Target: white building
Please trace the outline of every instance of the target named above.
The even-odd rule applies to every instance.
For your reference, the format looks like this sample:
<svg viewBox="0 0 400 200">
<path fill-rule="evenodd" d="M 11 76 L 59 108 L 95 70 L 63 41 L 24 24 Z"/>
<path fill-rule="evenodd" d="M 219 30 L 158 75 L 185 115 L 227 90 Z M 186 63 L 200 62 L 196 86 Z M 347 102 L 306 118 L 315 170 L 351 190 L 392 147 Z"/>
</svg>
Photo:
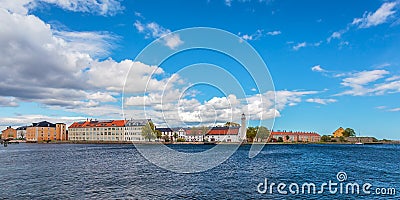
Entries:
<svg viewBox="0 0 400 200">
<path fill-rule="evenodd" d="M 115 142 L 120 141 L 124 141 L 125 127 L 125 120 L 112 120 L 96 121 L 89 120 L 82 122 L 75 122 L 67 129 L 69 130 L 68 139 L 72 141 L 111 141 Z"/>
<path fill-rule="evenodd" d="M 142 130 L 143 128 L 146 124 L 151 122 L 151 119 L 145 119 L 137 120 L 131 119 L 126 122 L 125 126 L 124 141 L 143 141 L 147 140 L 142 136 Z"/>
</svg>

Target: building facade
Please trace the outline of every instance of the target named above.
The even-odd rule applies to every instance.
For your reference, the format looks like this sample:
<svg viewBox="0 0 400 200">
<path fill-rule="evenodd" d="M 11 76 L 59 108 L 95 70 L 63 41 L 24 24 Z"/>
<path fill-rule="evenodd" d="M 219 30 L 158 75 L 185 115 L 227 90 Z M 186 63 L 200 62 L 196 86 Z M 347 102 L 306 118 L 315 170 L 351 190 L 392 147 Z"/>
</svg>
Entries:
<svg viewBox="0 0 400 200">
<path fill-rule="evenodd" d="M 288 132 L 284 131 L 280 131 L 276 132 L 277 131 L 272 131 L 268 140 L 268 141 L 273 142 L 279 141 L 281 140 L 284 142 L 319 142 L 321 138 L 322 137 L 318 134 L 313 132 L 291 132 L 293 131 Z"/>
<path fill-rule="evenodd" d="M 17 130 L 12 128 L 10 125 L 9 127 L 8 127 L 4 130 L 2 132 L 1 139 L 17 139 Z"/>
<path fill-rule="evenodd" d="M 142 130 L 143 128 L 146 124 L 151 122 L 151 119 L 136 120 L 132 119 L 126 122 L 125 127 L 124 137 L 124 141 L 143 141 L 147 140 L 142 136 Z"/>
<path fill-rule="evenodd" d="M 68 140 L 73 141 L 107 141 L 116 142 L 125 140 L 125 126 L 126 120 L 104 120 L 100 121 L 94 120 L 87 120 L 82 122 L 75 122 L 68 127 Z"/>
<path fill-rule="evenodd" d="M 214 142 L 242 142 L 243 140 L 239 134 L 239 131 L 240 127 L 232 127 L 225 126 L 221 127 L 212 127 L 205 136 L 205 140 L 207 141 Z"/>
<path fill-rule="evenodd" d="M 22 139 L 25 140 L 26 138 L 26 132 L 27 126 L 23 126 L 21 127 L 20 127 L 16 129 L 17 131 L 17 137 L 18 139 Z"/>
<path fill-rule="evenodd" d="M 342 137 L 343 137 L 343 134 L 345 130 L 341 127 L 339 128 L 333 133 L 333 137 L 337 138 Z"/>
<path fill-rule="evenodd" d="M 52 141 L 57 141 L 66 140 L 66 125 L 62 123 L 58 123 L 54 124 L 46 121 L 43 121 L 38 123 L 34 123 L 26 128 L 26 141 L 31 142 Z"/>
</svg>

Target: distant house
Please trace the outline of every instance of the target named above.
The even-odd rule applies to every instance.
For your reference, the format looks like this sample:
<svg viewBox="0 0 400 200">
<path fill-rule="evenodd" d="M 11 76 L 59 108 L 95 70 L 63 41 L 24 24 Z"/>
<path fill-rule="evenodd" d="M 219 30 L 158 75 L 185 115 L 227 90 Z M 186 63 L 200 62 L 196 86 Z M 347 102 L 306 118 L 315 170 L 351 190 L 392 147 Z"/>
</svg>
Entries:
<svg viewBox="0 0 400 200">
<path fill-rule="evenodd" d="M 170 128 L 158 128 L 154 129 L 157 130 L 161 132 L 162 136 L 162 137 L 166 137 L 166 136 L 170 138 L 170 140 L 171 140 L 175 139 L 173 137 L 174 131 Z"/>
<path fill-rule="evenodd" d="M 185 140 L 189 142 L 202 142 L 205 136 L 200 129 L 196 128 L 189 128 L 185 129 Z"/>
<path fill-rule="evenodd" d="M 319 142 L 321 138 L 321 136 L 320 135 L 314 132 L 291 132 L 293 131 L 288 132 L 284 131 L 280 131 L 276 132 L 277 131 L 272 131 L 268 140 L 270 142 L 272 142 L 281 140 L 284 142 Z"/>
<path fill-rule="evenodd" d="M 337 138 L 342 137 L 343 137 L 343 134 L 345 130 L 343 130 L 345 129 L 341 127 L 339 128 L 334 132 L 333 133 L 333 137 Z"/>
<path fill-rule="evenodd" d="M 172 128 L 174 136 L 176 133 L 178 137 L 176 138 L 186 139 L 186 132 L 184 128 Z"/>
<path fill-rule="evenodd" d="M 33 142 L 48 141 L 57 140 L 61 141 L 63 140 L 67 140 L 66 127 L 67 126 L 63 123 L 58 123 L 54 124 L 46 121 L 41 121 L 43 122 L 34 123 L 26 128 L 26 140 L 29 142 Z"/>
<path fill-rule="evenodd" d="M 206 140 L 213 142 L 241 142 L 240 138 L 239 137 L 239 132 L 240 126 L 230 127 L 225 126 L 223 127 L 212 127 L 208 132 L 205 137 Z"/>
<path fill-rule="evenodd" d="M 9 126 L 4 130 L 2 132 L 1 139 L 17 139 L 17 130 L 14 129 L 10 126 Z"/>
</svg>

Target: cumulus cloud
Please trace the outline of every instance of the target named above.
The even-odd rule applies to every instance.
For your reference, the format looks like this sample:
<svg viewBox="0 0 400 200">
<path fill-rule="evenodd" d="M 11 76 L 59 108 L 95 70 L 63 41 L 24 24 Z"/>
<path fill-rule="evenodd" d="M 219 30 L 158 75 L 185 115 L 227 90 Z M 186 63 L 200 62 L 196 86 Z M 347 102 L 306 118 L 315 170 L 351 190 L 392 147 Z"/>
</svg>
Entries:
<svg viewBox="0 0 400 200">
<path fill-rule="evenodd" d="M 250 120 L 265 120 L 272 119 L 280 116 L 280 112 L 288 106 L 295 106 L 302 102 L 303 97 L 319 93 L 316 91 L 271 91 L 260 94 L 256 94 L 240 99 L 235 95 L 231 94 L 226 97 L 214 97 L 203 102 L 196 99 L 180 95 L 181 90 L 177 90 L 172 93 L 166 95 L 166 97 L 162 97 L 162 94 L 151 94 L 144 96 L 134 96 L 127 98 L 125 108 L 128 109 L 133 106 L 141 106 L 146 105 L 147 114 L 158 124 L 165 124 L 175 126 L 189 126 L 193 124 L 214 125 L 219 123 L 223 123 L 227 121 L 240 121 L 240 115 L 245 112 Z M 134 116 L 137 112 L 136 110 L 132 110 Z"/>
<path fill-rule="evenodd" d="M 140 20 L 136 20 L 134 24 L 134 26 L 137 30 L 139 33 L 143 33 L 145 34 L 145 38 L 152 38 L 156 39 L 160 38 L 160 39 L 163 44 L 171 49 L 176 49 L 176 48 L 184 43 L 181 39 L 179 35 L 171 33 L 171 30 L 165 28 L 154 22 L 147 23 L 143 24 Z"/>
<path fill-rule="evenodd" d="M 57 30 L 34 15 L 22 14 L 0 8 L 0 45 L 4 48 L 0 48 L 0 53 L 3 57 L 0 61 L 0 70 L 7 73 L 0 73 L 0 96 L 4 96 L 1 101 L 1 106 L 16 106 L 18 101 L 35 102 L 53 108 L 62 108 L 72 110 L 81 113 L 85 111 L 96 114 L 93 110 L 103 106 L 107 103 L 118 102 L 116 98 L 122 90 L 125 79 L 130 69 L 130 77 L 135 79 L 136 87 L 128 87 L 127 92 L 143 92 L 145 85 L 149 83 L 148 91 L 157 90 L 165 84 L 165 80 L 153 78 L 151 74 L 159 75 L 163 73 L 162 69 L 131 60 L 115 61 L 111 58 L 100 61 L 95 57 L 102 57 L 107 55 L 117 37 L 110 33 L 104 32 L 71 31 Z"/>
</svg>

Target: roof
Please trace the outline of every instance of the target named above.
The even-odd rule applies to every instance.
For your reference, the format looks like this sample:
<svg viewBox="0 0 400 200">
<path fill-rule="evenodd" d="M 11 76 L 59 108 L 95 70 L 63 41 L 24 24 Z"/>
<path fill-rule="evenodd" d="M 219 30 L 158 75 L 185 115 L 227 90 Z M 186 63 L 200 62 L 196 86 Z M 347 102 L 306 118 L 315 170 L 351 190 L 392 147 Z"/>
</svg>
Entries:
<svg viewBox="0 0 400 200">
<path fill-rule="evenodd" d="M 148 123 L 151 122 L 151 119 L 131 119 L 127 121 L 125 125 L 126 126 L 144 126 Z"/>
<path fill-rule="evenodd" d="M 274 135 L 285 135 L 294 136 L 292 135 L 297 136 L 319 136 L 317 137 L 321 136 L 317 133 L 313 132 L 296 132 L 288 131 L 290 132 L 282 131 L 273 131 L 272 133 L 271 131 L 271 136 Z"/>
<path fill-rule="evenodd" d="M 206 135 L 238 135 L 238 134 L 240 127 L 229 127 L 226 126 L 222 127 L 216 127 L 208 128 Z M 186 132 L 187 135 L 202 135 L 202 130 L 201 130 L 197 128 L 193 129 L 187 129 Z"/>
<path fill-rule="evenodd" d="M 103 120 L 101 121 L 89 121 L 79 122 L 75 122 L 68 127 L 69 128 L 82 128 L 99 127 L 124 127 L 126 122 L 125 120 Z"/>
<path fill-rule="evenodd" d="M 208 135 L 238 135 L 239 131 L 239 128 L 241 127 L 229 127 L 226 126 L 222 127 L 215 127 L 211 128 L 207 134 Z"/>
<path fill-rule="evenodd" d="M 25 129 L 29 126 L 22 126 L 20 127 L 19 127 L 15 130 L 27 130 Z"/>
<path fill-rule="evenodd" d="M 170 128 L 157 128 L 155 129 L 161 132 L 172 132 L 174 131 Z"/>
<path fill-rule="evenodd" d="M 56 127 L 56 125 L 47 121 L 43 121 L 36 123 L 32 123 L 32 127 Z"/>
</svg>

